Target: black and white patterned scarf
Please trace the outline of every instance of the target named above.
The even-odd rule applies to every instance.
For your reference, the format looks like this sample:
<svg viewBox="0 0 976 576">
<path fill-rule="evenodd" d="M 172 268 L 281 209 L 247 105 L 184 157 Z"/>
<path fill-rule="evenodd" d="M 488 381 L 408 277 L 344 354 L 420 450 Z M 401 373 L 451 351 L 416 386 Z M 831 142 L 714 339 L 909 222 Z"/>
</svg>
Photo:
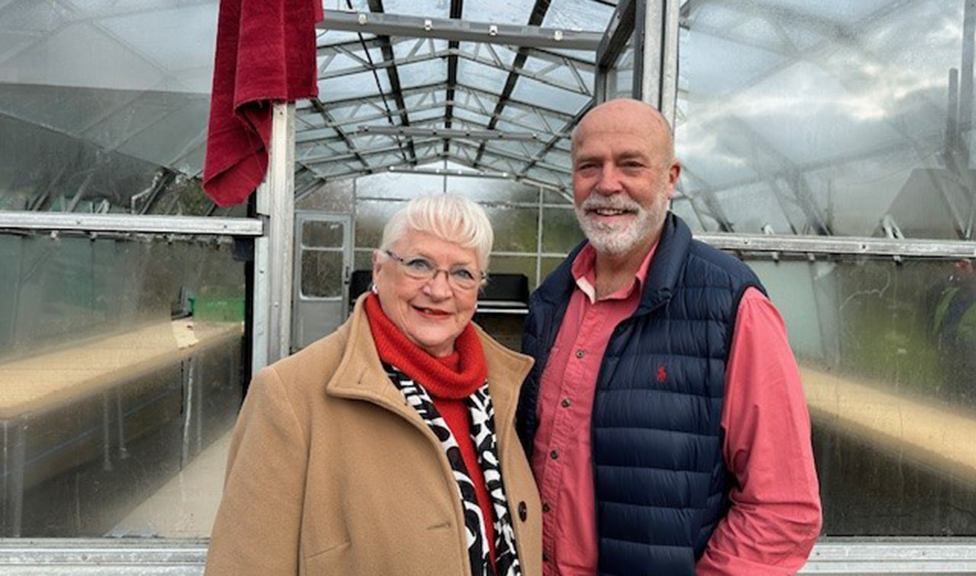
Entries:
<svg viewBox="0 0 976 576">
<path fill-rule="evenodd" d="M 473 576 L 520 576 L 521 570 L 516 548 L 514 530 L 500 470 L 495 432 L 493 407 L 486 383 L 465 400 L 471 417 L 471 436 L 494 511 L 495 552 L 497 573 L 492 568 L 489 549 L 485 544 L 486 532 L 482 511 L 477 501 L 474 483 L 470 478 L 455 437 L 435 406 L 428 393 L 422 386 L 394 367 L 384 363 L 388 375 L 410 405 L 414 407 L 439 440 L 446 454 L 456 480 L 463 509 L 469 557 Z"/>
</svg>

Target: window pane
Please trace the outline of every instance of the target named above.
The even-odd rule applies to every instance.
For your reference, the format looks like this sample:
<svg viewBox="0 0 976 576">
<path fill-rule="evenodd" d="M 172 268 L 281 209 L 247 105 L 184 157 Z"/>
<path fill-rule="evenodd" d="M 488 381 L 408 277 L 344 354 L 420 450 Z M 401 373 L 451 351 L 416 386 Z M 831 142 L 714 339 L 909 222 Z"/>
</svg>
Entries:
<svg viewBox="0 0 976 576">
<path fill-rule="evenodd" d="M 537 248 L 538 208 L 504 208 L 484 207 L 494 231 L 494 251 L 515 252 L 529 252 L 535 255 Z"/>
<path fill-rule="evenodd" d="M 579 227 L 574 209 L 546 208 L 544 213 L 543 226 L 542 253 L 567 253 L 583 239 L 584 235 Z"/>
<path fill-rule="evenodd" d="M 301 268 L 301 291 L 303 296 L 323 298 L 341 298 L 343 286 L 343 253 L 339 251 L 304 251 L 302 255 Z"/>
<path fill-rule="evenodd" d="M 411 199 L 415 197 L 443 192 L 443 177 L 420 174 L 396 173 L 379 173 L 357 179 L 356 192 L 357 199 L 369 198 L 400 199 Z"/>
<path fill-rule="evenodd" d="M 374 249 L 379 247 L 382 237 L 382 232 L 386 223 L 393 214 L 403 206 L 403 202 L 385 201 L 372 201 L 358 200 L 357 205 L 355 228 L 355 247 Z"/>
<path fill-rule="evenodd" d="M 478 202 L 507 202 L 538 203 L 538 188 L 503 179 L 489 179 L 470 177 L 447 177 L 447 186 L 448 192 L 460 194 Z"/>
<path fill-rule="evenodd" d="M 781 216 L 763 215 L 778 233 L 874 236 L 883 234 L 880 222 L 888 216 L 906 237 L 960 239 L 972 230 L 974 188 L 970 174 L 972 142 L 971 104 L 961 92 L 965 74 L 961 70 L 964 2 L 928 0 L 899 5 L 877 0 L 861 3 L 799 3 L 776 0 L 772 9 L 759 11 L 740 2 L 725 0 L 694 5 L 687 11 L 680 34 L 679 122 L 676 133 L 678 153 L 687 168 L 684 189 L 693 197 L 711 193 L 716 208 L 709 211 L 715 227 L 722 226 L 721 208 L 734 212 L 736 191 L 764 189 L 765 200 L 751 204 Z M 730 220 L 732 231 L 754 232 L 763 222 L 743 220 L 744 212 Z"/>
<path fill-rule="evenodd" d="M 972 375 L 976 369 L 976 277 L 970 263 L 910 260 L 899 264 L 889 259 L 871 260 L 845 258 L 828 261 L 751 261 L 787 322 L 792 346 L 798 358 L 813 425 L 814 445 L 825 515 L 824 535 L 895 536 L 976 535 L 976 452 L 971 445 L 976 433 L 976 390 Z"/>
<path fill-rule="evenodd" d="M 218 502 L 229 431 L 240 405 L 244 296 L 244 263 L 233 261 L 230 240 L 151 241 L 63 235 L 0 235 L 0 418 L 4 423 L 2 473 L 6 489 L 2 497 L 3 535 L 28 537 L 123 536 L 168 536 L 199 537 L 208 535 Z"/>
<path fill-rule="evenodd" d="M 342 248 L 344 240 L 344 226 L 341 222 L 308 221 L 303 224 L 302 239 L 303 246 L 312 247 L 329 247 Z"/>
</svg>

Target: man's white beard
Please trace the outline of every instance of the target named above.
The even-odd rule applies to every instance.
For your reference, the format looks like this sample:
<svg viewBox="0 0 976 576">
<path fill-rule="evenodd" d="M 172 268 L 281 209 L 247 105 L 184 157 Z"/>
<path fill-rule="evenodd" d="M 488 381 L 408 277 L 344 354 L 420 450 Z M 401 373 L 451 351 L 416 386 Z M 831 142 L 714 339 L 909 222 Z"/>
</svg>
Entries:
<svg viewBox="0 0 976 576">
<path fill-rule="evenodd" d="M 627 254 L 659 229 L 666 214 L 667 200 L 656 203 L 650 211 L 631 199 L 620 196 L 602 197 L 592 195 L 580 205 L 574 208 L 582 230 L 598 253 L 616 256 Z M 593 221 L 587 211 L 602 208 L 635 211 L 634 218 L 628 222 L 612 224 Z"/>
</svg>

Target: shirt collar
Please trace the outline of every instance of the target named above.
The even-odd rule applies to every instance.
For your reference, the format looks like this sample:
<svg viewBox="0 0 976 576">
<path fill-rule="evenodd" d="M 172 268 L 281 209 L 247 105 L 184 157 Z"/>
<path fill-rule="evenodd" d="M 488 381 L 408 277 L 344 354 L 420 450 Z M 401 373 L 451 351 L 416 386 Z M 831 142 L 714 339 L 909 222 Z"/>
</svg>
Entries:
<svg viewBox="0 0 976 576">
<path fill-rule="evenodd" d="M 596 273 L 595 269 L 596 251 L 591 244 L 587 243 L 582 249 L 573 262 L 571 268 L 571 272 L 577 286 L 588 298 L 591 303 L 596 302 Z M 648 252 L 636 273 L 633 281 L 619 290 L 600 299 L 606 300 L 627 299 L 636 289 L 643 289 L 651 261 L 657 248 L 656 242 Z"/>
</svg>

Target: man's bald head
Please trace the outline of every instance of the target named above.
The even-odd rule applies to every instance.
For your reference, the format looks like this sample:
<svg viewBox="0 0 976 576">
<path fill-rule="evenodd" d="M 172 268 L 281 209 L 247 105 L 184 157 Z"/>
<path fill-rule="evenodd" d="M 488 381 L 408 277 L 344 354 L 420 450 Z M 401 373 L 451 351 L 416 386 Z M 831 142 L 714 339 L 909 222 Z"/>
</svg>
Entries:
<svg viewBox="0 0 976 576">
<path fill-rule="evenodd" d="M 599 104 L 584 115 L 572 132 L 571 153 L 575 156 L 579 141 L 590 130 L 629 132 L 637 130 L 646 135 L 648 144 L 652 147 L 654 156 L 665 162 L 670 162 L 674 157 L 674 147 L 671 127 L 662 114 L 652 106 L 644 102 L 630 98 L 618 98 Z"/>
</svg>

